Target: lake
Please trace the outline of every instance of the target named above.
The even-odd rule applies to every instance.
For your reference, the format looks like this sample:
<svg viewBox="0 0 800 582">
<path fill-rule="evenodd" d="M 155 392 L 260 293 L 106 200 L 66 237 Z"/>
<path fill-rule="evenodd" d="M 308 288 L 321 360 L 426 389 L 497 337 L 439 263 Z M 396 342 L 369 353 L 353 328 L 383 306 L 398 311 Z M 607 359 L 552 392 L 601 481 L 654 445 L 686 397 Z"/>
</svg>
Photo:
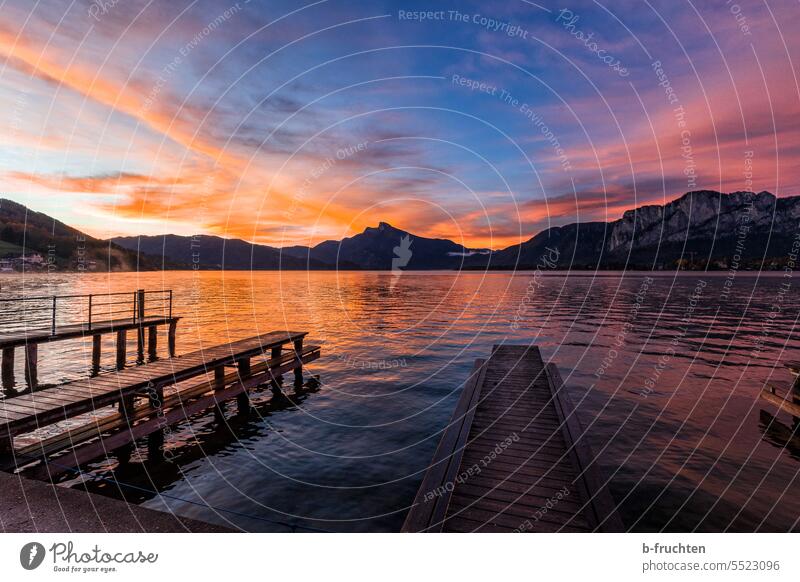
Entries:
<svg viewBox="0 0 800 582">
<path fill-rule="evenodd" d="M 157 466 L 139 461 L 117 472 L 113 460 L 94 463 L 83 476 L 69 476 L 65 484 L 130 499 L 149 507 L 253 531 L 395 531 L 399 528 L 475 358 L 488 356 L 493 344 L 535 342 L 559 367 L 627 527 L 638 531 L 797 531 L 800 503 L 794 496 L 800 469 L 800 446 L 782 435 L 792 420 L 758 398 L 766 381 L 787 384 L 791 378 L 781 361 L 800 358 L 798 292 L 781 273 L 595 273 L 525 272 L 515 273 L 389 272 L 184 272 L 0 275 L 1 297 L 172 288 L 180 321 L 177 342 L 179 353 L 277 329 L 309 330 L 308 343 L 323 343 L 322 358 L 309 365 L 306 373 L 320 376 L 321 388 L 302 395 L 298 407 L 272 400 L 269 391 L 258 397 L 252 418 L 235 418 L 233 405 L 229 410 L 230 426 L 218 427 L 209 413 L 173 430 L 167 442 L 170 460 Z M 91 359 L 91 343 L 78 340 L 40 347 L 40 382 L 57 382 L 87 375 Z M 113 366 L 112 338 L 104 349 L 104 367 Z"/>
</svg>

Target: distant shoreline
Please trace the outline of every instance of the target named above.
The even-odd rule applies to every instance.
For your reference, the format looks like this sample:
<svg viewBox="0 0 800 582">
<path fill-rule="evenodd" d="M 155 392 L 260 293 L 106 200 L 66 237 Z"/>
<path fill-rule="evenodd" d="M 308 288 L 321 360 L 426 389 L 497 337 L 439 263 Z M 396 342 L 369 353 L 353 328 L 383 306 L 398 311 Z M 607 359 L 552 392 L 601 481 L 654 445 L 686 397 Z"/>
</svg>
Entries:
<svg viewBox="0 0 800 582">
<path fill-rule="evenodd" d="M 730 269 L 691 269 L 669 270 L 625 269 L 555 269 L 545 272 L 537 268 L 499 269 L 418 269 L 402 270 L 403 274 L 474 274 L 537 273 L 541 277 L 561 277 L 565 275 L 586 277 L 595 276 L 608 276 L 621 273 L 657 276 L 704 273 L 711 275 L 729 274 Z M 102 275 L 132 273 L 174 273 L 201 272 L 239 273 L 346 273 L 372 273 L 393 274 L 394 272 L 388 269 L 381 270 L 359 269 L 187 269 L 157 269 L 97 271 L 66 270 L 46 272 L 24 272 L 20 271 L 10 272 L 0 272 L 0 282 L 4 276 L 48 276 L 64 274 Z M 783 276 L 783 269 L 767 269 L 761 270 L 741 269 L 737 271 L 737 276 L 774 275 Z"/>
</svg>

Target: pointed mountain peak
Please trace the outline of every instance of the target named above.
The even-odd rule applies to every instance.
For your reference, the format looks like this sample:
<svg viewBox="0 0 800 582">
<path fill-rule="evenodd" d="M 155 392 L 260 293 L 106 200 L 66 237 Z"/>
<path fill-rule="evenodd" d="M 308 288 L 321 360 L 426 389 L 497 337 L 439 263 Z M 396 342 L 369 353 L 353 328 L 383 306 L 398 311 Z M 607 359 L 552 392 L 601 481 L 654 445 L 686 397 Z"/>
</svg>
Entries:
<svg viewBox="0 0 800 582">
<path fill-rule="evenodd" d="M 368 227 L 364 229 L 364 234 L 371 233 L 381 233 L 388 234 L 405 233 L 405 232 L 393 226 L 387 222 L 381 221 L 377 227 Z"/>
</svg>

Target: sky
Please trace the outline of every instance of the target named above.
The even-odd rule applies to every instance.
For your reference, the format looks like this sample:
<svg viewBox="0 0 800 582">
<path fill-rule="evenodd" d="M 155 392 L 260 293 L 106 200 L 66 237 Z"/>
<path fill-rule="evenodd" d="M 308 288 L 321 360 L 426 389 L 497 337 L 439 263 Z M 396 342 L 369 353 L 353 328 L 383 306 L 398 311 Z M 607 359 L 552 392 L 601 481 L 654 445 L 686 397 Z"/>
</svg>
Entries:
<svg viewBox="0 0 800 582">
<path fill-rule="evenodd" d="M 780 197 L 800 194 L 800 91 L 795 64 L 800 63 L 800 5 L 795 1 L 579 1 L 559 3 L 518 0 L 471 2 L 148 0 L 0 1 L 0 170 L 3 195 L 101 238 L 120 235 L 205 233 L 279 246 L 307 244 L 349 236 L 383 220 L 417 235 L 447 238 L 471 247 L 503 248 L 527 239 L 545 228 L 575 222 L 616 220 L 626 211 L 647 204 L 663 204 L 693 189 L 769 191 Z"/>
</svg>

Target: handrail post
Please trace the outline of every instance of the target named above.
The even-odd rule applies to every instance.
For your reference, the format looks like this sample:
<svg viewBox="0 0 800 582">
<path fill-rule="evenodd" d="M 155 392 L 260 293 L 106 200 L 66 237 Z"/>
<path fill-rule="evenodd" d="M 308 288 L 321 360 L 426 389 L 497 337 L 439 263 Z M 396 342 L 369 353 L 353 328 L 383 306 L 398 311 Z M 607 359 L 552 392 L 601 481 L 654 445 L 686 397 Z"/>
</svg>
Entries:
<svg viewBox="0 0 800 582">
<path fill-rule="evenodd" d="M 169 318 L 172 319 L 172 308 L 173 292 L 171 288 L 169 291 Z"/>
<path fill-rule="evenodd" d="M 56 312 L 57 296 L 54 295 L 52 298 L 52 324 L 51 335 L 55 335 L 56 333 Z"/>
<path fill-rule="evenodd" d="M 145 330 L 144 326 L 145 316 L 145 289 L 140 289 L 136 291 L 137 301 L 136 305 L 137 309 L 138 326 L 137 333 L 137 363 L 144 363 L 144 340 Z"/>
<path fill-rule="evenodd" d="M 88 300 L 88 329 L 91 330 L 92 328 L 92 317 L 93 299 L 93 295 L 89 293 Z"/>
<path fill-rule="evenodd" d="M 137 301 L 136 305 L 137 307 L 137 316 L 139 321 L 142 322 L 145 316 L 145 289 L 140 289 L 136 291 Z"/>
</svg>

